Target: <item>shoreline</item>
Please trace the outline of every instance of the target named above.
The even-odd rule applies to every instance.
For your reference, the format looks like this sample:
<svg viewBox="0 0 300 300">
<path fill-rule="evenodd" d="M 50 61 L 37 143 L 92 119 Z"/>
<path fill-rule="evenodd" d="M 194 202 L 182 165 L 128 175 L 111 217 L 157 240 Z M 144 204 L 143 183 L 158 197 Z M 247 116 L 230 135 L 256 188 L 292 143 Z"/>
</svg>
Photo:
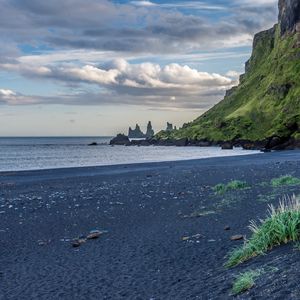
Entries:
<svg viewBox="0 0 300 300">
<path fill-rule="evenodd" d="M 201 147 L 207 147 L 218 146 L 222 148 L 227 150 L 236 147 L 240 147 L 246 150 L 259 150 L 264 152 L 268 152 L 272 150 L 295 150 L 300 149 L 300 141 L 292 137 L 285 137 L 273 136 L 266 138 L 263 140 L 256 140 L 240 139 L 212 141 L 208 139 L 204 139 L 196 140 L 185 137 L 179 138 L 170 138 L 167 133 L 167 137 L 161 138 L 163 137 L 157 138 L 158 137 L 147 138 L 143 140 L 137 140 L 129 139 L 127 135 L 122 134 L 118 134 L 110 141 L 110 145 L 140 146 L 167 146 L 188 147 L 192 146 Z"/>
<path fill-rule="evenodd" d="M 291 158 L 297 158 L 294 156 L 300 155 L 300 150 L 286 150 L 284 151 L 276 151 L 268 153 L 259 153 L 212 157 L 198 158 L 191 158 L 176 160 L 142 162 L 132 163 L 124 163 L 107 165 L 89 166 L 64 167 L 56 168 L 35 169 L 23 170 L 18 170 L 0 171 L 0 179 L 6 176 L 17 175 L 34 175 L 38 173 L 65 173 L 71 175 L 69 176 L 75 175 L 74 172 L 85 176 L 108 175 L 117 171 L 122 171 L 122 173 L 127 173 L 131 171 L 149 169 L 159 167 L 165 167 L 170 164 L 194 164 L 194 163 L 206 165 L 224 164 L 228 164 L 229 161 L 233 162 L 240 158 L 245 158 L 238 162 L 247 164 L 248 158 L 252 157 L 256 164 L 279 159 L 280 158 L 285 159 L 287 155 Z"/>
<path fill-rule="evenodd" d="M 264 153 L 257 151 L 259 150 L 241 150 L 247 152 L 249 153 L 247 153 L 243 154 L 225 155 L 221 155 L 212 157 L 194 158 L 196 157 L 188 158 L 183 158 L 166 160 L 156 161 L 143 161 L 133 162 L 117 163 L 98 165 L 77 166 L 55 167 L 35 169 L 31 169 L 9 170 L 0 170 L 0 176 L 2 174 L 1 173 L 20 172 L 42 171 L 51 170 L 58 170 L 84 168 L 99 168 L 103 167 L 120 166 L 126 166 L 144 164 L 151 164 L 169 162 L 176 162 L 194 160 L 199 160 L 212 159 L 219 158 L 234 157 L 245 156 L 262 154 Z M 224 151 L 226 153 L 231 153 L 228 151 L 233 151 L 231 150 L 224 150 L 220 149 L 220 151 Z M 252 154 L 248 152 L 254 151 L 253 152 Z M 220 148 L 218 147 L 213 147 L 218 149 Z M 240 150 L 242 149 L 238 149 L 236 150 Z"/>
</svg>

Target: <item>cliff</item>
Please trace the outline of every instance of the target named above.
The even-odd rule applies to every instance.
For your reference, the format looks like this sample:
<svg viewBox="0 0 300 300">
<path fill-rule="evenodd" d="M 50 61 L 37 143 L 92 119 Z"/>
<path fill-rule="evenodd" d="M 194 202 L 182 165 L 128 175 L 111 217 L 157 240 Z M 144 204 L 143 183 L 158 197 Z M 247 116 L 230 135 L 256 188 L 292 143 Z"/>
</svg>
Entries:
<svg viewBox="0 0 300 300">
<path fill-rule="evenodd" d="M 255 35 L 253 43 L 253 52 L 245 68 L 245 74 L 241 76 L 239 85 L 227 92 L 225 98 L 214 107 L 192 122 L 186 124 L 178 130 L 160 132 L 155 138 L 159 140 L 170 139 L 176 140 L 186 138 L 191 141 L 207 141 L 211 143 L 217 143 L 230 142 L 236 144 L 247 142 L 257 143 L 266 148 L 295 147 L 300 147 L 300 71 L 300 0 L 279 0 L 279 22 L 272 28 Z"/>
<path fill-rule="evenodd" d="M 286 33 L 295 32 L 297 31 L 297 27 L 300 26 L 300 1 L 298 0 L 279 0 L 279 22 L 281 30 L 281 34 L 283 35 Z"/>
</svg>

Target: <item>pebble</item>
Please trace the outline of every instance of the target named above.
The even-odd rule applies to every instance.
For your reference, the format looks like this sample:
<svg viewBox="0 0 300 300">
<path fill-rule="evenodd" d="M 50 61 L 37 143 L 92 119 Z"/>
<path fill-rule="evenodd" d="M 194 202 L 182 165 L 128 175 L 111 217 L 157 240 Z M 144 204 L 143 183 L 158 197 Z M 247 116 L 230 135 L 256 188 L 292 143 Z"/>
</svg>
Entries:
<svg viewBox="0 0 300 300">
<path fill-rule="evenodd" d="M 199 239 L 203 237 L 204 236 L 200 234 L 196 234 L 191 236 L 186 236 L 182 237 L 182 241 L 187 241 L 191 239 Z"/>
<path fill-rule="evenodd" d="M 244 236 L 242 235 L 233 235 L 235 236 L 231 236 L 230 240 L 233 241 L 243 240 L 244 238 Z"/>
<path fill-rule="evenodd" d="M 92 230 L 94 231 L 89 231 L 91 232 L 87 235 L 87 239 L 89 240 L 92 239 L 96 239 L 100 237 L 100 235 L 104 232 L 102 232 L 98 230 Z"/>
<path fill-rule="evenodd" d="M 83 238 L 79 239 L 75 239 L 72 241 L 72 245 L 75 249 L 76 248 L 80 246 L 87 241 L 85 240 L 87 239 L 81 239 Z"/>
</svg>

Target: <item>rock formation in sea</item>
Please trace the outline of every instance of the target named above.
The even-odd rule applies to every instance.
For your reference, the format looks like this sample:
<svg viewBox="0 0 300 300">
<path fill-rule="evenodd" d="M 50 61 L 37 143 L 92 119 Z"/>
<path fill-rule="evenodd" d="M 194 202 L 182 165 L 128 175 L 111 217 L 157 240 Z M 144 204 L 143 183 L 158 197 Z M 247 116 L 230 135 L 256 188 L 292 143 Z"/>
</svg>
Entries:
<svg viewBox="0 0 300 300">
<path fill-rule="evenodd" d="M 166 131 L 172 131 L 173 129 L 173 124 L 172 124 L 168 122 L 167 123 Z"/>
<path fill-rule="evenodd" d="M 146 137 L 147 138 L 152 138 L 154 135 L 154 131 L 152 126 L 151 121 L 149 121 L 147 126 Z"/>
<path fill-rule="evenodd" d="M 145 138 L 146 136 L 141 130 L 139 125 L 137 123 L 135 129 L 131 129 L 133 128 L 129 127 L 128 135 L 128 138 Z"/>
<path fill-rule="evenodd" d="M 129 139 L 126 135 L 122 134 L 118 134 L 117 136 L 113 138 L 110 142 L 110 145 L 126 145 L 130 144 L 130 140 Z"/>
</svg>

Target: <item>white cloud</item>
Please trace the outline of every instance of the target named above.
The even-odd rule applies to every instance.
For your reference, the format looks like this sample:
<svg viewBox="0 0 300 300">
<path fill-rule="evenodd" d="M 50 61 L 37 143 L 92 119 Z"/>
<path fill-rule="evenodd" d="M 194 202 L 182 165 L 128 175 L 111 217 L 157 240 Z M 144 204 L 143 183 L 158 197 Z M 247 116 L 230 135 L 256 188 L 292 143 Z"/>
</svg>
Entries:
<svg viewBox="0 0 300 300">
<path fill-rule="evenodd" d="M 157 6 L 156 4 L 150 1 L 144 1 L 140 0 L 142 1 L 131 1 L 130 3 L 137 6 L 147 6 L 145 7 L 153 6 Z"/>
<path fill-rule="evenodd" d="M 170 3 L 156 3 L 149 1 L 145 1 L 139 0 L 141 1 L 131 1 L 130 3 L 136 6 L 152 7 L 169 8 L 167 9 L 174 8 L 190 9 L 201 10 L 226 10 L 226 7 L 218 5 L 210 5 L 206 3 L 200 1 L 194 2 L 190 1 L 186 1 Z"/>
<path fill-rule="evenodd" d="M 37 101 L 38 100 L 33 97 L 29 97 L 8 89 L 0 89 L 0 104 L 15 105 L 34 104 L 37 102 Z"/>
<path fill-rule="evenodd" d="M 227 77 L 234 78 L 240 78 L 238 77 L 242 74 L 241 73 L 234 70 L 230 70 L 225 74 Z"/>
<path fill-rule="evenodd" d="M 14 96 L 17 94 L 11 90 L 5 89 L 0 89 L 0 96 L 4 98 L 5 97 L 9 97 Z"/>
<path fill-rule="evenodd" d="M 260 6 L 271 5 L 276 5 L 278 2 L 278 0 L 235 0 L 236 5 L 240 5 L 238 6 L 244 5 L 256 7 Z"/>
<path fill-rule="evenodd" d="M 223 75 L 214 73 L 202 72 L 189 66 L 174 63 L 163 66 L 149 62 L 137 64 L 133 64 L 123 59 L 117 59 L 103 67 L 92 65 L 79 66 L 67 64 L 57 66 L 57 65 L 38 66 L 25 64 L 0 64 L 0 68 L 7 70 L 11 70 L 16 71 L 29 78 L 50 79 L 67 86 L 71 85 L 76 88 L 68 94 L 62 94 L 55 96 L 48 97 L 33 95 L 24 95 L 10 90 L 0 89 L 0 103 L 10 105 L 47 104 L 86 105 L 111 105 L 120 104 L 144 106 L 153 109 L 207 109 L 220 100 L 225 91 L 237 83 L 237 79 L 230 76 L 234 73 Z M 95 85 L 99 88 L 93 92 L 89 92 L 86 88 L 87 84 Z"/>
<path fill-rule="evenodd" d="M 76 66 L 65 65 L 57 66 L 38 66 L 22 64 L 4 64 L 0 65 L 3 69 L 17 71 L 26 76 L 35 76 L 39 78 L 50 78 L 65 82 L 76 81 L 74 82 L 97 84 L 112 90 L 117 90 L 121 88 L 127 93 L 141 93 L 146 95 L 150 95 L 154 93 L 161 93 L 170 92 L 174 89 L 183 93 L 194 94 L 208 91 L 212 88 L 216 90 L 223 90 L 232 86 L 236 82 L 229 77 L 214 73 L 202 72 L 185 65 L 174 63 L 162 67 L 158 64 L 151 63 L 147 62 L 138 64 L 131 64 L 123 59 L 118 59 L 111 62 L 107 68 L 98 67 L 94 65 Z"/>
<path fill-rule="evenodd" d="M 90 65 L 86 65 L 81 68 L 76 67 L 70 68 L 59 68 L 56 72 L 60 73 L 68 78 L 77 80 L 84 81 L 106 85 L 111 84 L 117 84 L 117 76 L 120 75 L 120 71 L 115 69 L 109 70 L 108 71 L 100 69 Z"/>
</svg>

